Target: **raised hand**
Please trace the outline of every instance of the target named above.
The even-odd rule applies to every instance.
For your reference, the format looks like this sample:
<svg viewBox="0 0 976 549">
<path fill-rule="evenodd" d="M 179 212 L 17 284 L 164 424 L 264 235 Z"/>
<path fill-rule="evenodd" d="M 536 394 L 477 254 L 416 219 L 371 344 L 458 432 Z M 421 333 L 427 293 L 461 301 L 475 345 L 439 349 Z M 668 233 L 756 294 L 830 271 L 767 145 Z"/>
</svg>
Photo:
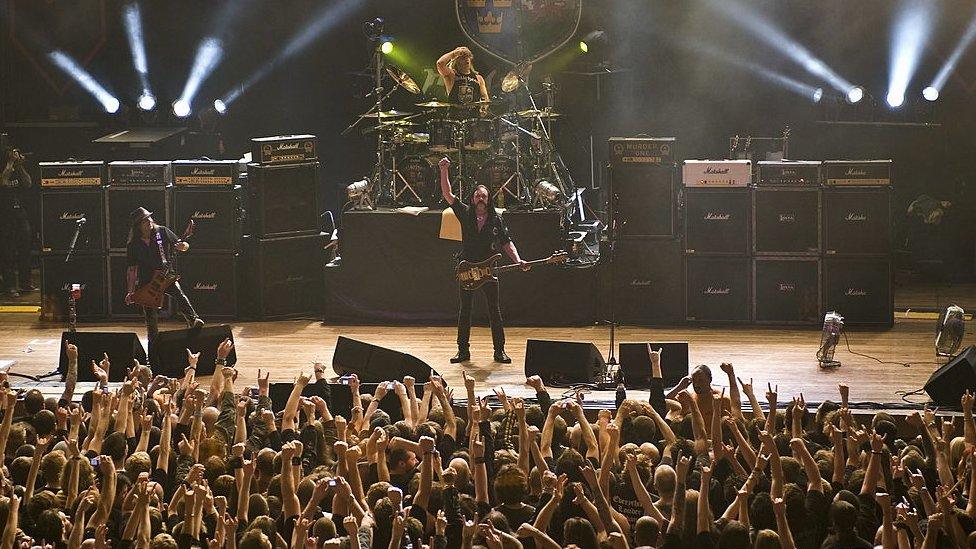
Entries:
<svg viewBox="0 0 976 549">
<path fill-rule="evenodd" d="M 220 343 L 217 349 L 216 356 L 217 359 L 226 359 L 230 353 L 234 346 L 233 342 L 227 337 L 223 342 Z"/>
<path fill-rule="evenodd" d="M 750 378 L 749 383 L 744 383 L 742 379 L 737 377 L 737 379 L 741 387 L 743 392 L 748 396 L 753 395 L 753 378 Z"/>
<path fill-rule="evenodd" d="M 67 358 L 72 361 L 77 361 L 78 357 L 78 348 L 73 344 L 69 343 L 65 340 L 65 350 Z"/>
<path fill-rule="evenodd" d="M 540 376 L 534 375 L 526 378 L 525 384 L 532 388 L 537 392 L 542 392 L 544 389 L 544 385 L 543 381 Z"/>
<path fill-rule="evenodd" d="M 200 352 L 192 353 L 190 349 L 186 348 L 188 363 L 188 368 L 195 369 L 199 360 Z"/>
<path fill-rule="evenodd" d="M 732 364 L 730 363 L 721 363 L 720 365 L 720 369 L 729 376 L 734 376 L 734 368 Z"/>
</svg>

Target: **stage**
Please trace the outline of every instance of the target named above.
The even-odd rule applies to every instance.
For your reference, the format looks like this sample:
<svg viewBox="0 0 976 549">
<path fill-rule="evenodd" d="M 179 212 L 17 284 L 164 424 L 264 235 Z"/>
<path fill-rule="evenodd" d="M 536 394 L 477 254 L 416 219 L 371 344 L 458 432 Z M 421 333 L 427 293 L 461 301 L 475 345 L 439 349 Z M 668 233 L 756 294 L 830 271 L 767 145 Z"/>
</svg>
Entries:
<svg viewBox="0 0 976 549">
<path fill-rule="evenodd" d="M 891 329 L 848 328 L 850 346 L 855 352 L 874 356 L 885 363 L 849 353 L 842 338 L 835 357 L 843 364 L 835 370 L 820 370 L 815 358 L 820 336 L 819 329 L 800 328 L 722 327 L 641 328 L 624 326 L 617 330 L 618 342 L 667 341 L 689 341 L 691 365 L 705 363 L 713 367 L 716 387 L 726 385 L 726 378 L 717 367 L 724 360 L 732 363 L 743 380 L 753 379 L 759 399 L 764 402 L 766 381 L 778 385 L 781 402 L 802 391 L 808 403 L 837 399 L 837 383 L 850 385 L 852 403 L 905 404 L 897 392 L 917 390 L 936 368 L 933 346 L 933 321 L 898 318 Z M 490 393 L 490 386 L 504 386 L 509 394 L 532 396 L 522 382 L 526 338 L 593 342 L 606 357 L 609 343 L 607 326 L 532 328 L 509 328 L 507 350 L 514 362 L 509 365 L 492 364 L 490 335 L 487 327 L 472 330 L 472 362 L 463 366 L 451 365 L 447 360 L 456 352 L 454 327 L 396 326 L 336 326 L 308 320 L 285 321 L 236 323 L 233 330 L 238 350 L 238 369 L 243 373 L 239 385 L 254 383 L 258 369 L 271 372 L 272 382 L 291 382 L 302 369 L 310 373 L 315 360 L 330 365 L 337 338 L 341 335 L 409 353 L 430 364 L 455 388 L 463 387 L 462 368 L 478 381 L 478 394 Z M 11 371 L 38 376 L 51 371 L 57 364 L 62 326 L 39 323 L 35 314 L 0 313 L 0 360 L 16 360 Z M 134 331 L 144 336 L 144 327 L 139 323 L 81 324 L 80 331 Z M 613 392 L 590 395 L 590 400 L 607 400 L 612 404 Z M 165 321 L 160 329 L 177 329 L 178 324 Z M 633 391 L 631 395 L 646 399 L 646 392 Z M 915 402 L 926 401 L 925 395 L 913 397 Z M 463 388 L 454 395 L 463 398 Z"/>
</svg>

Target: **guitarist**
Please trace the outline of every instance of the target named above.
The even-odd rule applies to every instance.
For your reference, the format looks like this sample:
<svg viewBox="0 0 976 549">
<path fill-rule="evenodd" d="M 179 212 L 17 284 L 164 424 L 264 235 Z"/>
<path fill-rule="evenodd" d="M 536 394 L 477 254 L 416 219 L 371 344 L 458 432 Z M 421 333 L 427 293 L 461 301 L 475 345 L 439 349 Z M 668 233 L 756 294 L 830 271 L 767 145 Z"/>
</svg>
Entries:
<svg viewBox="0 0 976 549">
<path fill-rule="evenodd" d="M 179 238 L 168 228 L 154 223 L 151 212 L 140 206 L 130 214 L 132 220 L 127 248 L 127 291 L 125 302 L 130 305 L 136 288 L 151 282 L 155 270 L 168 266 L 173 249 L 185 253 L 189 248 L 189 244 Z M 186 320 L 188 327 L 199 328 L 205 323 L 197 314 L 176 280 L 165 292 L 175 299 L 180 312 Z M 153 307 L 143 307 L 147 326 L 148 343 L 150 348 L 158 332 L 158 310 Z"/>
<path fill-rule="evenodd" d="M 453 194 L 448 174 L 451 162 L 448 158 L 442 158 L 439 163 L 442 196 L 454 212 L 462 227 L 462 250 L 459 260 L 482 261 L 494 255 L 497 247 L 504 251 L 514 263 L 525 264 L 510 237 L 503 221 L 489 205 L 489 191 L 481 184 L 474 190 L 470 204 L 464 203 Z M 499 304 L 499 288 L 497 280 L 489 280 L 480 287 L 486 297 L 494 350 L 494 362 L 511 363 L 511 358 L 504 352 L 505 338 Z M 456 363 L 470 361 L 469 342 L 473 291 L 459 289 L 460 307 L 458 317 L 458 353 L 449 362 Z"/>
</svg>

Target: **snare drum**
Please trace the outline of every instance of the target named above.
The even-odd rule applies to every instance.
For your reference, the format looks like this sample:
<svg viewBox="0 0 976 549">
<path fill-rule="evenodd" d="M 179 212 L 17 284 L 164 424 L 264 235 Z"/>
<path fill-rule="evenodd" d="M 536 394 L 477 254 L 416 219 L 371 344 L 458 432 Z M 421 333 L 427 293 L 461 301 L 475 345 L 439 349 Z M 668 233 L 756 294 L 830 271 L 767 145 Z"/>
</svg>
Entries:
<svg viewBox="0 0 976 549">
<path fill-rule="evenodd" d="M 440 199 L 439 175 L 438 160 L 434 157 L 428 157 L 415 155 L 404 157 L 398 160 L 396 167 L 400 178 L 394 182 L 398 188 L 403 187 L 403 191 L 399 195 L 397 202 L 428 206 L 435 206 Z M 420 198 L 420 201 L 406 187 L 407 183 Z"/>
<path fill-rule="evenodd" d="M 429 150 L 436 153 L 458 152 L 456 136 L 458 122 L 454 120 L 442 119 L 435 119 L 430 121 L 429 126 Z"/>
<path fill-rule="evenodd" d="M 467 150 L 480 151 L 491 149 L 493 145 L 495 132 L 494 120 L 485 118 L 476 118 L 464 120 L 464 147 Z"/>
</svg>

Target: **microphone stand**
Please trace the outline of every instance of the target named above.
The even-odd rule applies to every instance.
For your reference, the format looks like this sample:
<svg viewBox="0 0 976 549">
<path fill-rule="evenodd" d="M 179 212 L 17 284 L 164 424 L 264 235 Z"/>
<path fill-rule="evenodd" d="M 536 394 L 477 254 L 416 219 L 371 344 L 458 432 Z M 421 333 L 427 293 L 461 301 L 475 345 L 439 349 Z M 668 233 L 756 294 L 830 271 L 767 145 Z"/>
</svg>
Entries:
<svg viewBox="0 0 976 549">
<path fill-rule="evenodd" d="M 69 313 L 69 324 L 68 328 L 69 332 L 76 332 L 77 317 L 75 293 L 73 292 L 69 282 L 61 287 L 67 286 Z M 77 241 L 81 230 L 86 221 L 85 217 L 81 217 L 76 223 L 75 230 L 71 239 L 64 263 L 69 264 L 76 247 Z"/>
</svg>

